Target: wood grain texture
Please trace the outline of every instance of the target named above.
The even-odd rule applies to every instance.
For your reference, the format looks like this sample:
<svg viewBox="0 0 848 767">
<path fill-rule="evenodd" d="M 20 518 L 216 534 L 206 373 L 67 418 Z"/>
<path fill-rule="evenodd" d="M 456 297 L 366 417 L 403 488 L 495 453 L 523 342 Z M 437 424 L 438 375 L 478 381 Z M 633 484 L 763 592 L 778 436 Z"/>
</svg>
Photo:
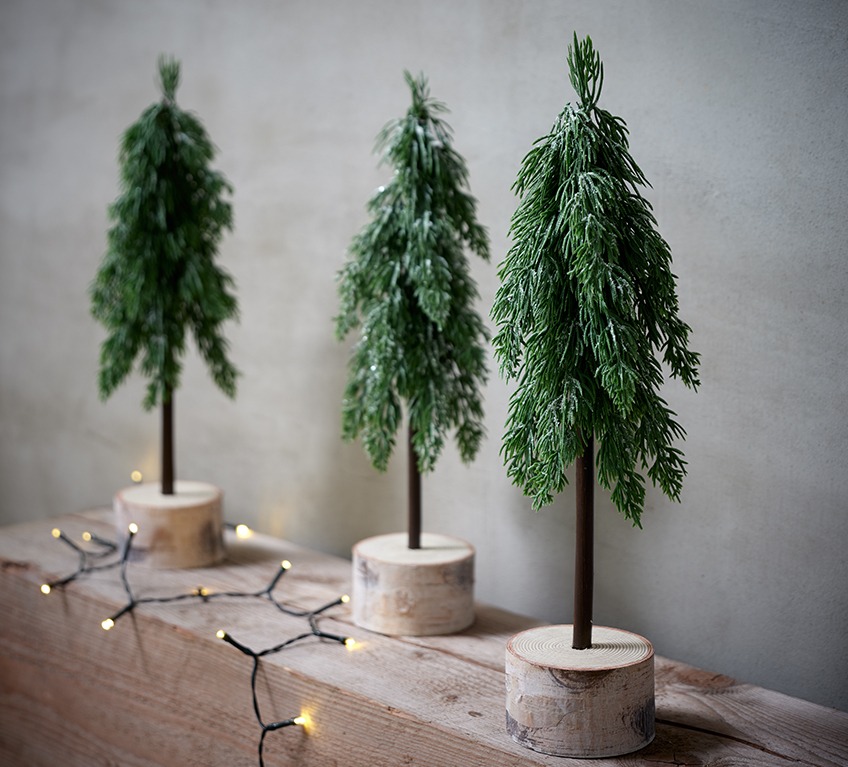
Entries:
<svg viewBox="0 0 848 767">
<path fill-rule="evenodd" d="M 133 542 L 132 553 L 134 562 L 157 568 L 192 568 L 212 566 L 224 558 L 222 495 L 221 489 L 207 483 L 188 481 L 176 481 L 172 495 L 162 495 L 159 483 L 148 483 L 127 487 L 116 493 L 113 503 L 118 534 L 125 537 L 125 532 L 132 522 L 139 528 Z"/>
<path fill-rule="evenodd" d="M 105 633 L 98 623 L 125 604 L 117 571 L 97 572 L 43 597 L 39 584 L 74 571 L 76 555 L 49 534 L 57 523 L 75 540 L 84 529 L 111 536 L 111 514 L 96 513 L 4 528 L 0 539 L 0 764 L 33 767 L 165 767 L 254 767 L 259 732 L 250 703 L 250 659 L 214 637 L 220 627 L 254 650 L 270 647 L 303 630 L 303 620 L 284 615 L 262 598 L 142 605 Z M 505 731 L 503 657 L 507 638 L 536 622 L 486 605 L 477 605 L 475 623 L 463 633 L 449 636 L 392 638 L 366 632 L 353 626 L 348 606 L 334 607 L 320 625 L 327 631 L 357 637 L 356 650 L 313 638 L 262 660 L 258 676 L 259 703 L 268 721 L 307 711 L 312 723 L 308 728 L 290 728 L 268 735 L 265 754 L 267 767 L 397 767 L 404 764 L 431 767 L 566 767 L 584 762 L 536 753 L 513 743 Z M 633 755 L 592 761 L 593 767 L 649 765 L 744 767 L 755 765 L 838 767 L 848 766 L 848 715 L 657 657 L 656 662 L 657 734 L 653 744 Z M 266 587 L 284 558 L 294 563 L 274 592 L 292 605 L 311 610 L 350 590 L 350 562 L 263 536 L 244 541 L 226 538 L 228 554 L 223 565 L 199 570 L 171 571 L 129 567 L 129 579 L 140 596 L 185 593 L 202 584 L 213 591 L 255 591 Z"/>
<path fill-rule="evenodd" d="M 577 650 L 572 647 L 573 625 L 546 625 L 522 631 L 508 640 L 505 655 L 507 731 L 515 741 L 526 747 L 549 754 L 582 758 L 595 758 L 628 754 L 644 748 L 653 740 L 655 732 L 654 655 L 652 645 L 639 635 L 608 627 L 594 626 L 592 647 Z"/>
<path fill-rule="evenodd" d="M 425 636 L 456 633 L 469 627 L 474 621 L 474 549 L 470 544 L 454 537 L 431 533 L 421 533 L 421 548 L 409 549 L 406 535 L 399 533 L 376 536 L 360 541 L 353 547 L 352 566 L 352 596 L 353 618 L 356 625 L 371 631 L 392 636 Z"/>
</svg>

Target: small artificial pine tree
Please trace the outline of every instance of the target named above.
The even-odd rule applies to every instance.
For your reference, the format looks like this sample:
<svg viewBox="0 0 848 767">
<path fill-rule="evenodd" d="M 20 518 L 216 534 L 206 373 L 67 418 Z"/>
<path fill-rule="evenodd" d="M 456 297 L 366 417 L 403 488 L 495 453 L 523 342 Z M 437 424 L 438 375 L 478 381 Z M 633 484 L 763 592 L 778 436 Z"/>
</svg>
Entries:
<svg viewBox="0 0 848 767">
<path fill-rule="evenodd" d="M 580 43 L 575 35 L 568 57 L 571 82 L 581 102 L 566 105 L 549 134 L 538 140 L 525 158 L 513 188 L 521 198 L 509 228 L 513 243 L 498 272 L 501 280 L 491 315 L 499 327 L 493 342 L 502 377 L 519 381 L 511 398 L 502 449 L 509 476 L 533 499 L 534 509 L 549 503 L 566 483 L 566 468 L 576 460 L 577 522 L 574 634 L 574 649 L 591 647 L 592 577 L 592 528 L 594 437 L 600 442 L 597 458 L 598 480 L 622 514 L 640 528 L 646 484 L 636 464 L 673 500 L 679 500 L 686 463 L 673 441 L 686 435 L 658 391 L 664 379 L 655 352 L 687 387 L 697 389 L 699 356 L 687 348 L 690 327 L 678 319 L 678 304 L 669 246 L 657 232 L 651 207 L 638 190 L 648 181 L 629 154 L 626 123 L 597 106 L 603 80 L 603 66 L 588 37 Z"/>
<path fill-rule="evenodd" d="M 187 328 L 192 331 L 200 354 L 209 367 L 214 382 L 231 398 L 235 393 L 237 371 L 227 358 L 227 343 L 220 330 L 223 321 L 236 317 L 238 310 L 231 277 L 213 262 L 224 230 L 232 230 L 232 207 L 225 197 L 233 190 L 222 174 L 208 167 L 216 152 L 200 122 L 193 114 L 181 110 L 174 101 L 180 73 L 179 62 L 161 56 L 158 63 L 163 99 L 147 108 L 123 136 L 120 150 L 121 192 L 109 209 L 108 249 L 90 289 L 92 314 L 109 331 L 100 353 L 99 392 L 105 400 L 131 372 L 137 356 L 141 355 L 140 371 L 150 379 L 143 404 L 146 409 L 162 404 L 162 494 L 174 493 L 173 400 L 179 381 Z"/>
<path fill-rule="evenodd" d="M 475 456 L 483 436 L 481 399 L 478 388 L 486 379 L 485 350 L 487 331 L 471 304 L 478 295 L 464 252 L 465 247 L 488 261 L 487 231 L 475 220 L 476 201 L 467 190 L 468 174 L 464 160 L 451 146 L 451 129 L 439 116 L 447 107 L 430 97 L 424 75 L 415 78 L 405 72 L 413 101 L 405 116 L 387 124 L 377 137 L 376 150 L 396 170 L 391 180 L 377 191 L 367 204 L 372 220 L 355 236 L 350 247 L 351 256 L 339 274 L 340 312 L 335 321 L 339 340 L 361 324 L 361 333 L 353 352 L 343 402 L 343 437 L 350 440 L 360 437 L 375 468 L 385 471 L 406 404 L 409 429 L 409 548 L 421 548 L 420 473 L 433 470 L 448 431 L 455 427 L 460 456 L 467 462 Z"/>
</svg>

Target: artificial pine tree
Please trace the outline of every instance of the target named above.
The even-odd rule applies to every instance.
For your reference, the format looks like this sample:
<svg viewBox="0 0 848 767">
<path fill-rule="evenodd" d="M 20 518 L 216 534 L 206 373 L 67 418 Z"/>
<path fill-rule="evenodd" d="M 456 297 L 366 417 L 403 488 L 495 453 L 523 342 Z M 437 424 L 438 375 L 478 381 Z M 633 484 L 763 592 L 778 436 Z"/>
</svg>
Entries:
<svg viewBox="0 0 848 767">
<path fill-rule="evenodd" d="M 628 131 L 623 120 L 598 107 L 604 68 L 590 38 L 578 42 L 576 34 L 568 55 L 570 78 L 580 103 L 566 105 L 548 134 L 537 141 L 525 158 L 513 188 L 521 198 L 509 228 L 513 243 L 498 272 L 501 280 L 491 315 L 499 327 L 493 342 L 502 377 L 519 381 L 511 398 L 502 449 L 509 476 L 533 501 L 534 509 L 549 503 L 566 483 L 566 469 L 576 460 L 577 534 L 573 648 L 591 647 L 594 439 L 598 439 L 597 478 L 621 513 L 640 528 L 645 496 L 644 472 L 672 500 L 679 500 L 686 465 L 682 454 L 672 443 L 686 434 L 658 391 L 664 379 L 658 356 L 687 387 L 697 389 L 699 356 L 688 349 L 689 326 L 680 320 L 669 246 L 657 231 L 650 204 L 638 191 L 647 181 L 628 151 Z"/>
<path fill-rule="evenodd" d="M 478 294 L 464 253 L 466 248 L 488 261 L 488 242 L 485 230 L 476 220 L 476 202 L 468 190 L 468 173 L 463 158 L 451 147 L 452 131 L 440 116 L 447 108 L 431 97 L 423 74 L 416 78 L 404 73 L 413 101 L 405 116 L 387 124 L 377 137 L 376 150 L 395 171 L 389 183 L 380 187 L 367 204 L 371 219 L 352 241 L 350 255 L 339 276 L 340 312 L 336 319 L 336 333 L 340 340 L 356 327 L 362 330 L 353 351 L 343 403 L 343 436 L 349 440 L 359 437 L 375 468 L 385 471 L 406 408 L 409 454 L 409 549 L 419 549 L 421 525 L 420 474 L 433 469 L 450 429 L 455 429 L 460 455 L 467 462 L 475 456 L 483 435 L 480 386 L 485 380 L 487 331 L 472 305 Z"/>
<path fill-rule="evenodd" d="M 90 289 L 92 314 L 109 332 L 100 350 L 99 392 L 105 400 L 130 373 L 139 354 L 141 373 L 150 378 L 143 404 L 146 410 L 160 403 L 162 411 L 162 494 L 174 493 L 173 410 L 174 391 L 178 388 L 187 330 L 192 331 L 199 352 L 208 365 L 214 382 L 231 398 L 235 393 L 237 371 L 227 358 L 227 343 L 221 332 L 222 323 L 237 316 L 237 302 L 232 292 L 233 280 L 214 261 L 223 232 L 232 228 L 232 207 L 225 197 L 233 192 L 223 175 L 209 166 L 216 151 L 196 116 L 179 108 L 175 100 L 180 71 L 179 62 L 160 56 L 158 67 L 163 98 L 146 109 L 124 134 L 120 148 L 121 192 L 109 209 L 108 249 Z"/>
</svg>

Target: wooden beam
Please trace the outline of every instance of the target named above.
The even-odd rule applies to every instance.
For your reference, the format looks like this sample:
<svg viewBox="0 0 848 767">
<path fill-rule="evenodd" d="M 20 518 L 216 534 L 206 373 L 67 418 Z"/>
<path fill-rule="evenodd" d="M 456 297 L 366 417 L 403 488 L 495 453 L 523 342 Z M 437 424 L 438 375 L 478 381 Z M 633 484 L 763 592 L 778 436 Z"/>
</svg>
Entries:
<svg viewBox="0 0 848 767">
<path fill-rule="evenodd" d="M 285 615 L 264 599 L 227 599 L 140 605 L 105 633 L 99 623 L 126 603 L 117 571 L 94 573 L 43 596 L 38 585 L 74 571 L 77 556 L 49 533 L 57 524 L 76 540 L 84 529 L 114 538 L 107 516 L 98 513 L 19 525 L 0 532 L 0 763 L 42 767 L 112 764 L 133 767 L 202 765 L 212 767 L 255 764 L 260 732 L 251 706 L 251 660 L 214 636 L 220 627 L 253 650 L 268 648 L 304 630 L 304 620 Z M 257 679 L 260 705 L 267 722 L 306 712 L 312 724 L 269 733 L 265 748 L 266 767 L 345 764 L 392 767 L 402 764 L 432 767 L 564 766 L 566 761 L 527 750 L 511 741 L 504 727 L 504 647 L 509 636 L 537 622 L 480 604 L 474 626 L 459 635 L 395 639 L 365 632 L 352 624 L 348 605 L 328 610 L 320 628 L 358 639 L 357 649 L 312 638 L 262 660 Z M 848 763 L 848 715 L 657 657 L 657 738 L 638 755 L 603 761 L 605 766 L 674 763 L 695 765 L 704 763 L 838 766 Z M 201 585 L 213 591 L 259 591 L 272 579 L 284 557 L 293 563 L 274 591 L 283 601 L 303 609 L 313 609 L 348 591 L 351 563 L 262 535 L 243 542 L 228 537 L 228 561 L 222 566 L 200 570 L 160 571 L 129 566 L 128 577 L 139 597 L 188 592 Z"/>
</svg>

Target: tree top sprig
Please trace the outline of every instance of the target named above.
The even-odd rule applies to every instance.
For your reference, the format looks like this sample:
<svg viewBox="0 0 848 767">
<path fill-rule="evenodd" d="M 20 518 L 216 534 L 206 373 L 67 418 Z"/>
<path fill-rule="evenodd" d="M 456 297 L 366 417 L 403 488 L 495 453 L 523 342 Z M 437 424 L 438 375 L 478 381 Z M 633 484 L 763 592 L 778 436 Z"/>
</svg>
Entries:
<svg viewBox="0 0 848 767">
<path fill-rule="evenodd" d="M 180 80 L 180 63 L 173 57 L 164 55 L 160 55 L 157 62 L 160 81 L 160 85 L 164 98 L 171 102 L 176 102 L 176 92 L 178 88 Z"/>
</svg>

